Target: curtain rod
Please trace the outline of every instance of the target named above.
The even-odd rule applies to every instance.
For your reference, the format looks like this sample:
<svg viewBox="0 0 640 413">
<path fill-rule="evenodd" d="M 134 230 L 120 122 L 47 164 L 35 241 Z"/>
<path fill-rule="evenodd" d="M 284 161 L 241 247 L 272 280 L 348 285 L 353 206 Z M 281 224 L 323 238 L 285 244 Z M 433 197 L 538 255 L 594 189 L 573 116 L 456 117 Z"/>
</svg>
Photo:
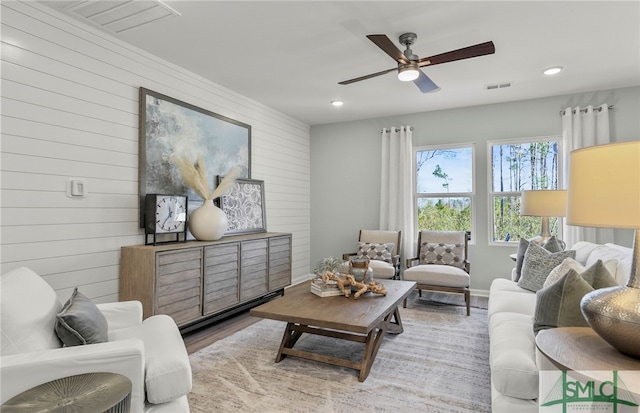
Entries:
<svg viewBox="0 0 640 413">
<path fill-rule="evenodd" d="M 602 111 L 602 109 L 601 107 L 598 107 L 594 108 L 594 111 L 598 111 L 598 112 Z M 565 114 L 565 110 L 563 110 L 559 112 L 561 116 L 564 116 Z M 586 108 L 584 109 L 580 109 L 581 114 L 582 113 L 586 113 L 587 109 Z M 609 105 L 607 109 L 611 110 L 615 107 L 613 105 Z M 574 113 L 576 112 L 574 111 L 573 111 Z"/>
<path fill-rule="evenodd" d="M 411 126 L 409 127 L 410 131 L 412 131 L 415 129 Z M 379 132 L 381 133 L 385 130 L 383 129 Z M 401 129 L 405 127 L 396 127 Z M 390 132 L 390 129 L 388 129 L 387 132 Z"/>
</svg>

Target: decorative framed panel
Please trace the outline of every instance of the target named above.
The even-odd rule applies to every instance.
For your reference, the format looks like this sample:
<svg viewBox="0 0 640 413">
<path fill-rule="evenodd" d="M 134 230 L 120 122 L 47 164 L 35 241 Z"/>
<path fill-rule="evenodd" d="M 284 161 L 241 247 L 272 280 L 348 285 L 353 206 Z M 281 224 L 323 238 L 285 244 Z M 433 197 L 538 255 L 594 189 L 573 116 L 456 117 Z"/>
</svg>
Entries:
<svg viewBox="0 0 640 413">
<path fill-rule="evenodd" d="M 228 220 L 228 226 L 226 234 L 238 234 L 243 233 L 266 232 L 266 214 L 264 202 L 264 181 L 248 179 L 237 179 L 231 189 L 219 199 L 220 208 L 225 212 Z M 217 176 L 217 185 L 221 182 L 223 176 Z"/>
<path fill-rule="evenodd" d="M 192 212 L 203 203 L 202 198 L 183 183 L 177 168 L 171 159 L 175 156 L 181 157 L 185 156 L 196 162 L 198 155 L 202 157 L 207 176 L 213 181 L 214 177 L 226 174 L 236 166 L 240 166 L 242 170 L 240 176 L 247 179 L 251 177 L 251 126 L 147 89 L 140 87 L 139 92 L 139 175 L 140 227 L 144 225 L 144 199 L 146 194 L 154 193 L 187 195 L 189 200 L 188 211 Z"/>
</svg>

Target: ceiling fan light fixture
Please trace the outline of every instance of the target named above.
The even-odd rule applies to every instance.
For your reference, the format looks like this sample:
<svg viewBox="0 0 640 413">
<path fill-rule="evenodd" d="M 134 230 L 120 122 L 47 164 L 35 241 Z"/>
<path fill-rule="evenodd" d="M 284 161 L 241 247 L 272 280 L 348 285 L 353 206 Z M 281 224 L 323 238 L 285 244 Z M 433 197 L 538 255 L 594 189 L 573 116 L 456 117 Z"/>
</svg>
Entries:
<svg viewBox="0 0 640 413">
<path fill-rule="evenodd" d="M 398 79 L 401 81 L 413 81 L 419 77 L 419 71 L 418 66 L 416 62 L 412 62 L 408 64 L 399 65 L 398 74 Z"/>
</svg>

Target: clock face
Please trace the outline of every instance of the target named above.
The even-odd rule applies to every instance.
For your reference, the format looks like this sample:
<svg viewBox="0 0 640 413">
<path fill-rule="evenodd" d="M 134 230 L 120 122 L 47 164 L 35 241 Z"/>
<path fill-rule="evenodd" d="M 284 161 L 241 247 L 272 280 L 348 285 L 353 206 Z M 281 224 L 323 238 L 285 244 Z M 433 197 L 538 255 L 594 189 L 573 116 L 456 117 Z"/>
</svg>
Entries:
<svg viewBox="0 0 640 413">
<path fill-rule="evenodd" d="M 169 233 L 182 232 L 185 230 L 186 220 L 186 198 L 181 196 L 158 196 L 155 211 L 156 233 Z"/>
</svg>

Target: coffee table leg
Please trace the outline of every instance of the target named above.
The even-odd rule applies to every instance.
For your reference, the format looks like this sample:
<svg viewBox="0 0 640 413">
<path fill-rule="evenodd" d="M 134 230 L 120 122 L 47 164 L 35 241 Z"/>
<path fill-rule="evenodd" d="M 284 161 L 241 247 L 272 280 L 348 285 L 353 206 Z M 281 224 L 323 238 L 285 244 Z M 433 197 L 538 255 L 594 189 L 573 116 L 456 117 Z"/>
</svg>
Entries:
<svg viewBox="0 0 640 413">
<path fill-rule="evenodd" d="M 374 328 L 366 337 L 364 355 L 360 371 L 359 380 L 361 383 L 367 378 L 380 346 L 383 338 L 386 332 L 394 334 L 399 334 L 403 332 L 403 328 L 398 308 L 396 307 L 395 311 L 387 315 L 377 328 Z"/>
<path fill-rule="evenodd" d="M 283 348 L 292 348 L 298 340 L 303 333 L 300 331 L 294 331 L 292 327 L 295 325 L 292 323 L 287 323 L 281 344 L 278 352 L 276 358 L 275 362 L 277 363 L 286 357 L 286 354 L 283 354 Z"/>
</svg>

